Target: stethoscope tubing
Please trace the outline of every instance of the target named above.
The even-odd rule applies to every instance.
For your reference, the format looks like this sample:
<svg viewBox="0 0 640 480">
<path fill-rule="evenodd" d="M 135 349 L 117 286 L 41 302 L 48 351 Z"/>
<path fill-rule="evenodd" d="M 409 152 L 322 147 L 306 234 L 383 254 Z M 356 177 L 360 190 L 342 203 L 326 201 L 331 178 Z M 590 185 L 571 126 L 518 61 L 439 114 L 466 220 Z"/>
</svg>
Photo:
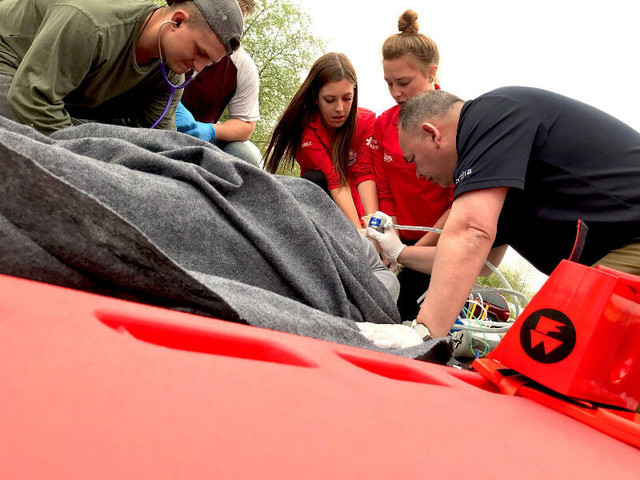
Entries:
<svg viewBox="0 0 640 480">
<path fill-rule="evenodd" d="M 162 28 L 165 24 L 170 23 L 176 24 L 178 23 L 167 19 L 166 21 L 162 22 L 158 30 L 158 45 L 160 61 L 160 68 L 163 79 L 170 89 L 170 94 L 166 105 L 162 113 L 150 128 L 155 129 L 160 123 L 166 115 L 171 105 L 173 97 L 176 91 L 184 88 L 197 76 L 198 72 L 196 72 L 188 79 L 179 85 L 174 85 L 168 78 L 165 65 L 162 54 L 160 38 Z"/>
</svg>

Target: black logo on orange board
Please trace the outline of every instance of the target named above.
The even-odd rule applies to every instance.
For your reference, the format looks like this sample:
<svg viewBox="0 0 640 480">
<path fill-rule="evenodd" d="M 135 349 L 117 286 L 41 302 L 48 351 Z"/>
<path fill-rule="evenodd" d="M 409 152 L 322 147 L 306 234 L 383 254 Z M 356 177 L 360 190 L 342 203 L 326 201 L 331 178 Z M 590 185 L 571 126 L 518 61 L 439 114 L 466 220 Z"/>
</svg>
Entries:
<svg viewBox="0 0 640 480">
<path fill-rule="evenodd" d="M 522 348 L 529 357 L 538 362 L 547 364 L 559 362 L 569 356 L 575 347 L 576 339 L 576 331 L 574 325 L 567 315 L 555 309 L 542 309 L 534 312 L 523 322 L 520 332 L 520 340 Z"/>
</svg>

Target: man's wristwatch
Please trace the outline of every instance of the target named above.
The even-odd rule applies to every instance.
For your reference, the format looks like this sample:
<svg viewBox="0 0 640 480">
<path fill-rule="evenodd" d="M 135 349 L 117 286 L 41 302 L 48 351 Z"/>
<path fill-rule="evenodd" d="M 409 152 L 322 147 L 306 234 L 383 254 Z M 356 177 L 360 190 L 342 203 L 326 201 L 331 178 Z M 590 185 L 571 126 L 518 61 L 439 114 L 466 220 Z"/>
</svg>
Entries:
<svg viewBox="0 0 640 480">
<path fill-rule="evenodd" d="M 425 341 L 432 338 L 429 330 L 425 324 L 419 323 L 414 319 L 411 323 L 411 327 L 419 334 L 421 338 Z"/>
</svg>

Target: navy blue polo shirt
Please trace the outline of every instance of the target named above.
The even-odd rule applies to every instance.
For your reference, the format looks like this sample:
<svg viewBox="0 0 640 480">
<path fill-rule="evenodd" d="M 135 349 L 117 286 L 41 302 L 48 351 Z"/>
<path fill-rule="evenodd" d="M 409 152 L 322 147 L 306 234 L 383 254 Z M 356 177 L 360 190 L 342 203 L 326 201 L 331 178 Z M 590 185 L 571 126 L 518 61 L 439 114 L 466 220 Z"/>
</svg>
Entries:
<svg viewBox="0 0 640 480">
<path fill-rule="evenodd" d="M 593 264 L 612 250 L 640 240 L 640 133 L 613 117 L 595 108 L 567 97 L 543 90 L 524 87 L 504 87 L 490 92 L 465 103 L 461 111 L 457 134 L 458 163 L 454 175 L 454 198 L 465 192 L 487 188 L 510 187 L 499 220 L 495 246 L 509 244 L 543 273 L 550 273 L 561 260 L 569 257 L 574 243 L 578 218 L 584 220 L 590 228 L 580 262 L 588 265 Z"/>
</svg>

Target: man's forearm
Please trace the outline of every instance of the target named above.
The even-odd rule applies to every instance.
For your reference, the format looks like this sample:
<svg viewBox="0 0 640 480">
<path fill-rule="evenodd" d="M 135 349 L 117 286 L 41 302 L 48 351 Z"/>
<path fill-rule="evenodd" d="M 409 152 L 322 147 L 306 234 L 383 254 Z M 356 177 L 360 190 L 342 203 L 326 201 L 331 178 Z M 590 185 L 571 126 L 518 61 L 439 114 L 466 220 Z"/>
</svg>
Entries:
<svg viewBox="0 0 640 480">
<path fill-rule="evenodd" d="M 432 246 L 436 245 L 439 239 L 440 234 L 433 232 L 427 232 L 415 245 L 424 246 Z M 433 226 L 433 228 L 442 230 L 450 213 L 450 209 L 447 209 Z"/>
<path fill-rule="evenodd" d="M 417 318 L 418 322 L 423 323 L 429 328 L 433 337 L 439 337 L 447 335 L 464 304 L 492 248 L 497 232 L 498 220 L 508 189 L 500 188 L 478 190 L 461 194 L 454 202 L 438 242 L 437 255 L 434 261 L 430 286 Z"/>
<path fill-rule="evenodd" d="M 21 76 L 14 77 L 11 85 L 7 93 L 7 105 L 11 109 L 13 118 L 21 123 L 32 126 L 40 132 L 47 135 L 72 125 L 70 116 L 64 107 L 64 103 L 61 99 L 53 102 L 43 95 L 34 96 L 31 90 L 31 85 Z"/>
<path fill-rule="evenodd" d="M 255 128 L 255 122 L 247 122 L 237 119 L 229 119 L 224 122 L 214 124 L 216 132 L 216 137 L 214 138 L 218 141 L 231 142 L 237 141 L 242 142 L 249 140 Z"/>
<path fill-rule="evenodd" d="M 417 318 L 418 322 L 423 323 L 428 327 L 433 337 L 439 337 L 446 336 L 454 323 L 468 296 L 491 248 L 493 239 L 481 232 L 468 229 L 463 231 L 443 235 L 438 244 L 438 255 L 433 264 L 432 277 L 429 289 Z"/>
<path fill-rule="evenodd" d="M 397 261 L 404 266 L 423 273 L 430 273 L 432 272 L 435 255 L 436 247 L 432 246 L 419 246 L 406 246 L 399 255 Z"/>
</svg>

